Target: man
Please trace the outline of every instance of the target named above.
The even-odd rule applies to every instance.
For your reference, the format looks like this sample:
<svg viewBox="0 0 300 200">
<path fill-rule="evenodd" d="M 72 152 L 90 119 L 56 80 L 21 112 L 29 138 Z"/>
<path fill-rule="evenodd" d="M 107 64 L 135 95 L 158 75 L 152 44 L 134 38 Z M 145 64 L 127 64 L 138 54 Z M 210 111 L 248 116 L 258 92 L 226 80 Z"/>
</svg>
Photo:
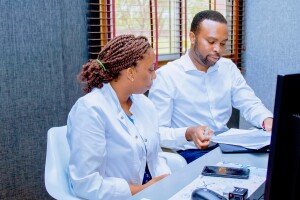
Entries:
<svg viewBox="0 0 300 200">
<path fill-rule="evenodd" d="M 232 113 L 232 107 L 239 109 L 245 119 L 257 127 L 263 127 L 266 131 L 271 131 L 273 119 L 273 115 L 263 104 L 253 91 L 247 84 L 240 71 L 230 59 L 222 58 L 228 38 L 227 22 L 223 15 L 216 11 L 206 10 L 195 15 L 192 22 L 190 34 L 191 48 L 180 58 L 163 66 L 157 70 L 157 78 L 149 92 L 149 97 L 154 103 L 159 113 L 160 121 L 160 132 L 161 146 L 175 150 L 186 159 L 188 163 L 200 157 L 217 146 L 209 141 L 213 133 L 217 134 L 228 130 L 227 124 Z"/>
</svg>

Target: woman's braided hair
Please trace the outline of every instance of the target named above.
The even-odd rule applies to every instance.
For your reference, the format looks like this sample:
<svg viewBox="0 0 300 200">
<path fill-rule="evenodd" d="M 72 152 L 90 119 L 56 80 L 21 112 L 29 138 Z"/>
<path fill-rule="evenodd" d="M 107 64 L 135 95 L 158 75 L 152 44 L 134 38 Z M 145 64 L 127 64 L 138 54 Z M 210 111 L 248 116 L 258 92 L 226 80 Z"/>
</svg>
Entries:
<svg viewBox="0 0 300 200">
<path fill-rule="evenodd" d="M 124 34 L 116 37 L 107 43 L 100 52 L 96 60 L 90 59 L 87 63 L 82 66 L 82 70 L 78 77 L 78 78 L 82 83 L 88 85 L 82 89 L 84 92 L 88 93 L 94 88 L 103 88 L 103 83 L 107 83 L 115 79 L 120 75 L 120 71 L 127 68 L 136 66 L 139 60 L 143 59 L 143 56 L 151 46 L 150 45 L 147 38 L 143 36 L 136 36 L 129 34 Z M 103 66 L 99 63 L 102 62 Z"/>
</svg>

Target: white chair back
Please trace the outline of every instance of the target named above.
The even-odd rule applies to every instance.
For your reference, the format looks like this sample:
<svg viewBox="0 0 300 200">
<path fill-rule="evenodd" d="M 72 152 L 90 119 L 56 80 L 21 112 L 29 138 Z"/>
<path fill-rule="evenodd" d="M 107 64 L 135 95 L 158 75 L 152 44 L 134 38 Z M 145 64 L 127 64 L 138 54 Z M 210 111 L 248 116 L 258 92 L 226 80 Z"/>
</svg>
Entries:
<svg viewBox="0 0 300 200">
<path fill-rule="evenodd" d="M 47 148 L 45 170 L 45 184 L 47 192 L 54 198 L 60 200 L 77 200 L 80 198 L 75 197 L 72 193 L 70 188 L 67 170 L 70 154 L 70 152 L 66 137 L 67 130 L 67 126 L 62 126 L 60 127 L 53 127 L 48 130 L 47 137 Z"/>
</svg>

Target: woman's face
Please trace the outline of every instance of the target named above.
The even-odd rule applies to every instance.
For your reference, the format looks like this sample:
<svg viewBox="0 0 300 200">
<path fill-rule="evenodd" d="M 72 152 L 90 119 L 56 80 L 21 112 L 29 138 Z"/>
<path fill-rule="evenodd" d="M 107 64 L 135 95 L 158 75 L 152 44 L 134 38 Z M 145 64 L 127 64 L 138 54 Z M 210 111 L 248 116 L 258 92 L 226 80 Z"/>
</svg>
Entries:
<svg viewBox="0 0 300 200">
<path fill-rule="evenodd" d="M 134 68 L 135 70 L 134 78 L 132 82 L 133 86 L 133 93 L 138 94 L 144 93 L 151 88 L 153 81 L 156 77 L 155 68 L 156 61 L 155 63 L 155 56 L 154 52 L 152 48 L 151 48 L 143 55 L 143 59 L 138 61 L 137 64 L 138 65 Z"/>
</svg>

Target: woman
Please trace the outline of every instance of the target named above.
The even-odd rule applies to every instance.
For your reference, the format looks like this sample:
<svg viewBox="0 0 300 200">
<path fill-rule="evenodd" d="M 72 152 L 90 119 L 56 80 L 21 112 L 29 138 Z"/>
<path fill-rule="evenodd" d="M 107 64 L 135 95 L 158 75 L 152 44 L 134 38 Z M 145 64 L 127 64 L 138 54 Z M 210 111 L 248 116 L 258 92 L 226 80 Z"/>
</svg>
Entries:
<svg viewBox="0 0 300 200">
<path fill-rule="evenodd" d="M 160 151 L 158 131 L 158 120 L 154 106 L 151 102 L 143 93 L 150 89 L 153 80 L 156 76 L 154 69 L 155 65 L 155 54 L 146 37 L 129 35 L 120 35 L 111 40 L 101 51 L 96 60 L 91 60 L 83 66 L 79 78 L 87 87 L 83 89 L 87 94 L 79 99 L 72 108 L 69 114 L 67 124 L 68 130 L 67 137 L 71 152 L 69 167 L 70 180 L 74 193 L 79 197 L 86 199 L 125 199 L 167 176 L 171 172 L 164 160 L 158 157 L 158 152 Z"/>
</svg>

